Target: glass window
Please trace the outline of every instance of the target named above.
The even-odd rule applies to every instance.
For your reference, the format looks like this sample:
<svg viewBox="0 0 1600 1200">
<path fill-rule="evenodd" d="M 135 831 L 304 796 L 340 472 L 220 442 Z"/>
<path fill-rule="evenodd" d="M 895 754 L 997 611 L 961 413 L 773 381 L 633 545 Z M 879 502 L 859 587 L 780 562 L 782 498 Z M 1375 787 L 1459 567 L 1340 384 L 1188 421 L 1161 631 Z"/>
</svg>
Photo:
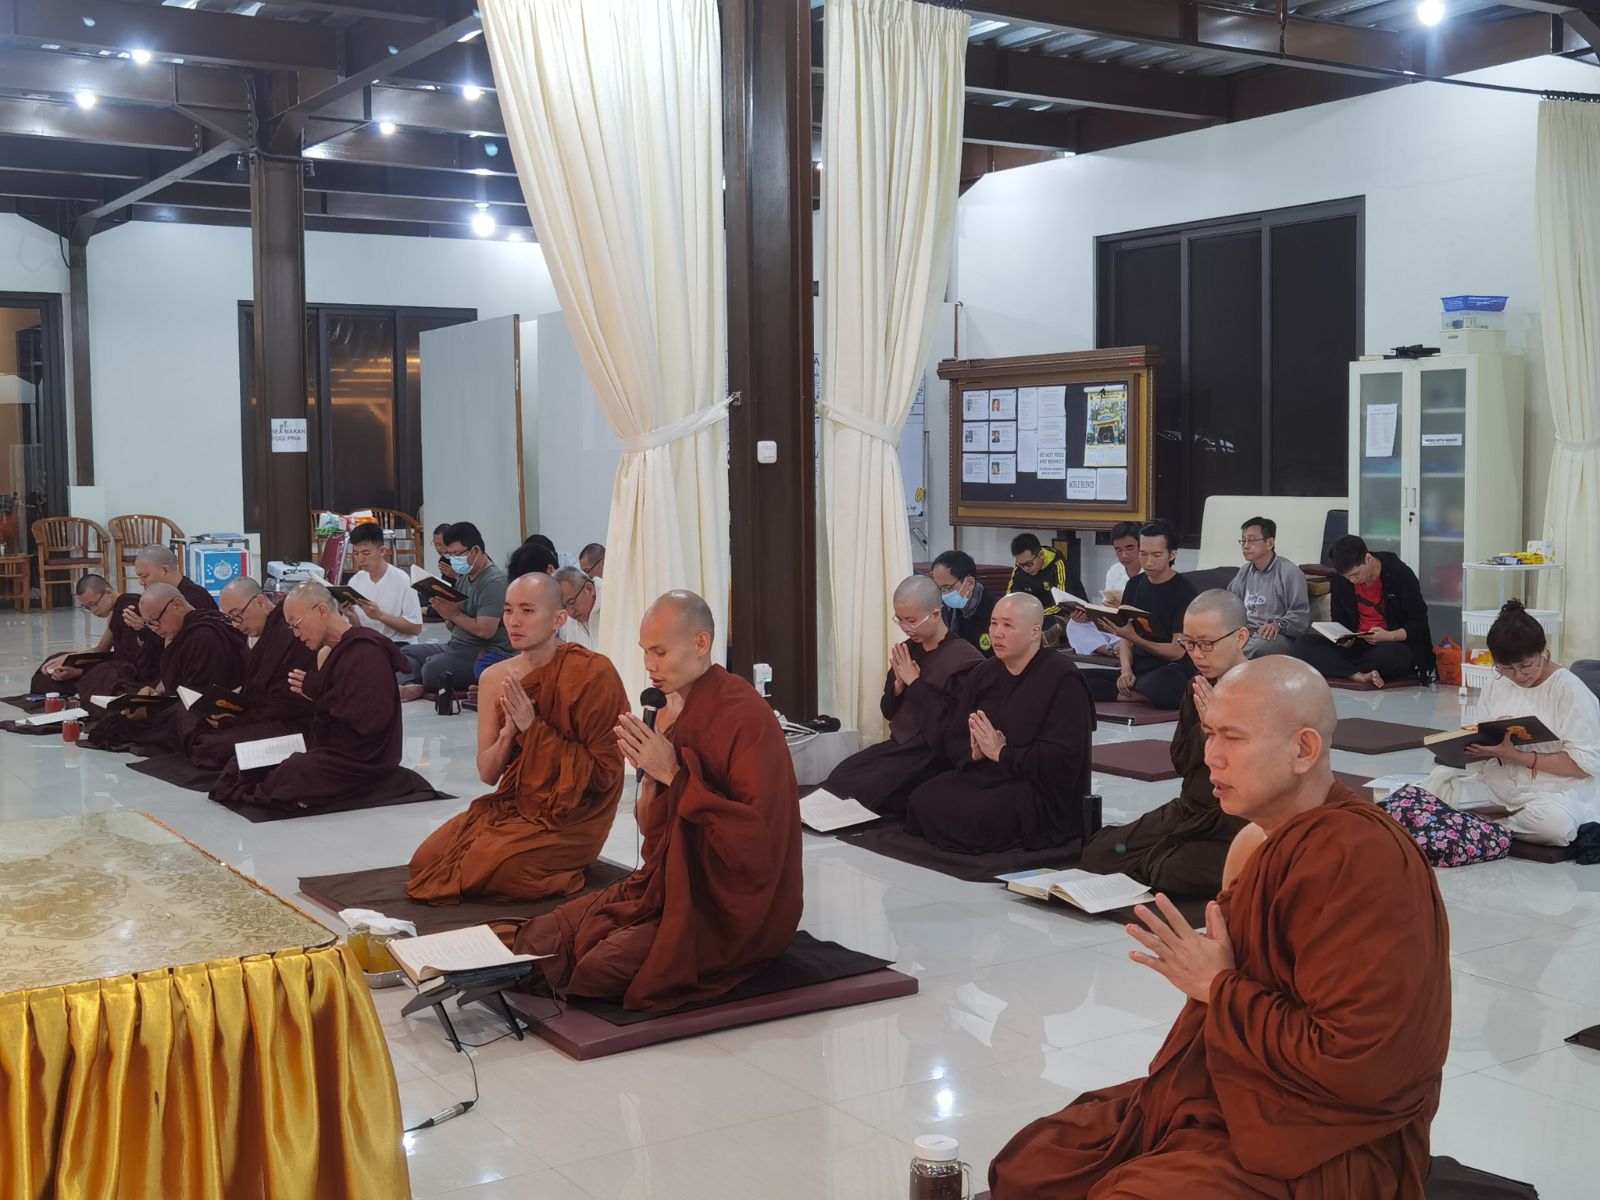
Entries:
<svg viewBox="0 0 1600 1200">
<path fill-rule="evenodd" d="M 61 386 L 62 361 L 59 340 L 59 298 L 0 293 L 0 554 L 24 555 L 33 553 L 32 522 L 64 511 L 66 454 L 65 413 Z"/>
</svg>

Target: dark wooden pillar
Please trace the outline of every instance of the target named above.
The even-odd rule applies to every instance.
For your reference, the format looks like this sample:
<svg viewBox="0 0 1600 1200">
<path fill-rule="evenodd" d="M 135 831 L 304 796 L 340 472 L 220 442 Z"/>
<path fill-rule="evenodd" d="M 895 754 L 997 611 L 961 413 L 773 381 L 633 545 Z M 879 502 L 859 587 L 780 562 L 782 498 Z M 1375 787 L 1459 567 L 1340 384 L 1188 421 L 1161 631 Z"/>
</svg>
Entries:
<svg viewBox="0 0 1600 1200">
<path fill-rule="evenodd" d="M 72 424 L 75 448 L 73 478 L 77 486 L 93 486 L 95 473 L 92 410 L 92 394 L 87 260 L 87 244 L 95 229 L 95 221 L 86 219 L 76 225 L 68 242 L 70 306 L 70 334 L 72 373 Z"/>
<path fill-rule="evenodd" d="M 809 0 L 722 0 L 729 387 L 740 399 L 730 412 L 731 611 L 730 646 L 734 669 L 748 678 L 752 663 L 767 662 L 774 670 L 773 697 L 784 714 L 799 720 L 817 712 L 816 458 L 813 385 L 811 33 Z M 776 463 L 757 464 L 757 441 L 776 442 Z"/>
</svg>

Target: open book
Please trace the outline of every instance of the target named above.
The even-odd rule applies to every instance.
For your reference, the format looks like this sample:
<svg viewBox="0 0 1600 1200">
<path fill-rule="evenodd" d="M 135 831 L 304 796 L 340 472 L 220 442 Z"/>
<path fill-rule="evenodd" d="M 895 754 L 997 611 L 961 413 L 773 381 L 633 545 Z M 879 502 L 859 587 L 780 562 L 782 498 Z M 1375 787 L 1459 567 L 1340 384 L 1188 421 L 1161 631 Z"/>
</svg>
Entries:
<svg viewBox="0 0 1600 1200">
<path fill-rule="evenodd" d="M 221 719 L 236 718 L 247 715 L 251 707 L 237 691 L 218 687 L 209 688 L 203 693 L 180 685 L 177 691 L 178 698 L 188 710 L 203 718 L 217 718 Z"/>
<path fill-rule="evenodd" d="M 53 713 L 41 713 L 23 717 L 16 720 L 14 725 L 32 727 L 54 725 L 70 720 L 79 720 L 89 715 L 85 709 L 76 707 L 66 709 Z"/>
<path fill-rule="evenodd" d="M 1069 612 L 1081 610 L 1092 620 L 1103 618 L 1117 625 L 1131 624 L 1141 636 L 1153 641 L 1159 641 L 1169 638 L 1169 633 L 1149 611 L 1138 607 L 1124 604 L 1116 606 L 1096 604 L 1059 589 L 1052 589 L 1052 595 L 1063 610 Z"/>
<path fill-rule="evenodd" d="M 276 766 L 295 753 L 304 752 L 306 747 L 303 735 L 298 733 L 279 737 L 260 739 L 237 743 L 235 747 L 235 755 L 240 770 L 245 771 Z"/>
<path fill-rule="evenodd" d="M 338 604 L 358 604 L 365 598 L 354 589 L 344 584 L 326 583 L 325 587 Z"/>
<path fill-rule="evenodd" d="M 1499 744 L 1509 734 L 1514 745 L 1519 747 L 1549 743 L 1559 743 L 1562 739 L 1537 718 L 1529 716 L 1516 718 L 1491 720 L 1432 735 L 1424 739 L 1424 747 L 1434 753 L 1437 763 L 1463 769 L 1470 763 L 1485 760 L 1468 759 L 1465 752 L 1467 746 L 1476 744 L 1490 746 Z"/>
<path fill-rule="evenodd" d="M 1330 621 L 1326 622 L 1313 622 L 1309 628 L 1338 645 L 1347 646 L 1359 639 L 1359 634 L 1338 622 Z"/>
<path fill-rule="evenodd" d="M 177 696 L 164 694 L 154 695 L 125 694 L 118 696 L 92 696 L 90 700 L 91 704 L 110 713 L 126 713 L 138 717 L 146 716 L 151 710 L 176 701 Z"/>
<path fill-rule="evenodd" d="M 409 569 L 411 585 L 424 601 L 439 599 L 459 603 L 466 599 L 465 594 L 456 589 L 437 576 L 425 571 L 413 564 Z"/>
<path fill-rule="evenodd" d="M 512 954 L 486 924 L 412 938 L 399 938 L 387 943 L 387 949 L 414 985 L 451 973 L 530 963 L 546 955 Z"/>
<path fill-rule="evenodd" d="M 853 799 L 839 797 L 821 788 L 800 799 L 800 814 L 803 824 L 816 831 L 824 833 L 877 820 L 880 816 Z"/>
<path fill-rule="evenodd" d="M 83 671 L 100 664 L 113 660 L 116 655 L 112 652 L 73 652 L 65 655 L 60 662 L 61 667 Z"/>
<path fill-rule="evenodd" d="M 1077 869 L 1054 871 L 1042 869 L 1015 873 L 998 877 L 1008 890 L 1040 900 L 1060 899 L 1088 913 L 1096 914 L 1142 903 L 1152 903 L 1155 897 L 1148 887 L 1121 873 L 1101 875 Z"/>
</svg>

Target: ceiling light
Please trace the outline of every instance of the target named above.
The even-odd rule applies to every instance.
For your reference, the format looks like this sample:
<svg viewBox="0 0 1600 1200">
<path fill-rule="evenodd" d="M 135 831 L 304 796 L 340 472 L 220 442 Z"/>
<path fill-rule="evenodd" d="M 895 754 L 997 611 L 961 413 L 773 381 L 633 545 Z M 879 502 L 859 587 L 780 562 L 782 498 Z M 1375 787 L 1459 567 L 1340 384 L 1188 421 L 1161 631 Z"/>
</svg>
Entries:
<svg viewBox="0 0 1600 1200">
<path fill-rule="evenodd" d="M 74 98 L 77 106 L 83 109 L 91 109 L 96 105 L 98 97 L 93 91 L 84 89 L 74 92 Z"/>
<path fill-rule="evenodd" d="M 469 32 L 457 40 L 461 43 L 466 43 L 471 41 L 478 37 L 482 32 L 481 28 Z"/>
<path fill-rule="evenodd" d="M 499 155 L 499 147 L 497 143 L 489 142 L 484 147 L 484 152 L 486 156 L 495 157 Z"/>
<path fill-rule="evenodd" d="M 385 136 L 390 136 L 397 132 L 397 127 L 394 122 L 385 120 L 381 122 L 378 127 L 381 134 Z"/>
<path fill-rule="evenodd" d="M 462 94 L 465 99 L 469 101 L 475 101 L 481 98 L 483 94 L 483 89 L 475 84 L 467 84 L 462 87 Z"/>
<path fill-rule="evenodd" d="M 519 230 L 512 230 L 508 235 L 508 241 L 520 243 L 525 240 L 524 234 Z"/>
<path fill-rule="evenodd" d="M 1416 13 L 1418 21 L 1425 26 L 1433 27 L 1439 25 L 1447 15 L 1446 5 L 1443 0 L 1423 0 L 1417 5 Z"/>
<path fill-rule="evenodd" d="M 132 61 L 139 65 L 148 65 L 152 60 L 153 56 L 150 50 L 144 49 L 135 49 L 130 52 L 130 57 Z"/>
<path fill-rule="evenodd" d="M 471 219 L 470 225 L 474 233 L 480 237 L 487 237 L 494 233 L 496 222 L 493 216 L 481 207 Z"/>
<path fill-rule="evenodd" d="M 56 51 L 61 49 L 61 45 L 54 43 L 42 43 L 40 47 L 42 50 L 49 51 Z"/>
<path fill-rule="evenodd" d="M 472 168 L 471 174 L 482 176 L 488 176 L 494 173 L 491 169 L 484 167 Z"/>
</svg>

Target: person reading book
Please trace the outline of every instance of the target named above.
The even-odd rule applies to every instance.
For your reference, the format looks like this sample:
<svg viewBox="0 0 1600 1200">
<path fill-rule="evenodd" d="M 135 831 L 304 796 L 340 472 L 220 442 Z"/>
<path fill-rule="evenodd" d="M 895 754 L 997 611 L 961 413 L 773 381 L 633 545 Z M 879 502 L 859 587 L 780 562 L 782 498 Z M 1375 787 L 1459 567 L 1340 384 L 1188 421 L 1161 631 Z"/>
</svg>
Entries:
<svg viewBox="0 0 1600 1200">
<path fill-rule="evenodd" d="M 640 625 L 640 642 L 650 683 L 668 696 L 654 730 L 625 710 L 617 718 L 615 736 L 627 762 L 645 773 L 635 808 L 643 840 L 642 865 L 630 875 L 604 891 L 570 900 L 553 912 L 530 920 L 514 935 L 513 951 L 552 955 L 537 965 L 556 995 L 617 999 L 629 1010 L 659 1012 L 722 996 L 788 950 L 804 907 L 798 793 L 790 752 L 771 708 L 749 682 L 713 663 L 714 622 L 709 606 L 695 593 L 673 590 L 652 603 Z"/>
<path fill-rule="evenodd" d="M 975 561 L 965 551 L 951 550 L 942 553 L 932 561 L 929 576 L 940 589 L 942 607 L 941 614 L 952 633 L 973 645 L 984 657 L 993 657 L 993 650 L 989 632 L 990 622 L 997 598 L 986 590 L 978 579 Z"/>
<path fill-rule="evenodd" d="M 1250 634 L 1245 651 L 1246 657 L 1293 653 L 1295 639 L 1307 632 L 1310 622 L 1308 586 L 1304 574 L 1296 564 L 1277 555 L 1275 548 L 1277 527 L 1275 521 L 1265 517 L 1251 517 L 1241 527 L 1239 543 L 1245 561 L 1227 589 L 1243 600 Z"/>
<path fill-rule="evenodd" d="M 1545 845 L 1571 845 L 1580 824 L 1600 820 L 1600 699 L 1570 671 L 1551 660 L 1543 626 L 1515 598 L 1502 607 L 1486 638 L 1495 662 L 1495 675 L 1481 691 L 1476 710 L 1479 721 L 1535 717 L 1560 739 L 1526 744 L 1509 733 L 1495 745 L 1467 745 L 1466 758 L 1476 761 L 1474 769 L 1464 771 L 1448 766 L 1437 766 L 1421 786 L 1458 810 L 1474 812 L 1501 825 L 1517 839 Z"/>
<path fill-rule="evenodd" d="M 1141 527 L 1139 557 L 1143 573 L 1130 579 L 1124 590 L 1121 604 L 1147 611 L 1154 620 L 1155 632 L 1143 633 L 1133 621 L 1119 623 L 1103 618 L 1097 623 L 1104 632 L 1117 636 L 1118 673 L 1094 672 L 1088 676 L 1090 690 L 1096 701 L 1144 700 L 1159 709 L 1176 709 L 1194 670 L 1172 635 L 1182 627 L 1184 613 L 1196 594 L 1193 584 L 1175 569 L 1178 540 L 1177 530 L 1166 521 L 1156 520 Z"/>
<path fill-rule="evenodd" d="M 1260 830 L 1260 840 L 1228 890 L 1209 905 L 1204 931 L 1192 929 L 1167 897 L 1137 909 L 1132 960 L 1160 975 L 1188 999 L 1144 1078 L 1084 1094 L 1060 1112 L 1029 1124 L 997 1154 L 990 1169 L 991 1200 L 1085 1200 L 1090 1197 L 1422 1198 L 1429 1165 L 1429 1129 L 1438 1105 L 1449 1040 L 1451 991 L 1447 916 L 1432 870 L 1400 824 L 1334 778 L 1328 753 L 1336 719 L 1330 690 L 1311 667 L 1285 655 L 1239 665 L 1217 684 L 1204 719 L 1211 779 L 1224 810 Z"/>
<path fill-rule="evenodd" d="M 28 688 L 32 695 L 54 691 L 67 695 L 113 695 L 148 684 L 158 677 L 162 640 L 152 632 L 135 629 L 128 624 L 123 610 L 138 605 L 138 596 L 132 593 L 118 594 L 106 578 L 92 573 L 81 576 L 74 586 L 79 609 L 107 622 L 100 638 L 87 653 L 111 655 L 108 660 L 80 666 L 67 663 L 72 652 L 50 656 L 35 673 Z"/>
<path fill-rule="evenodd" d="M 1128 582 L 1142 570 L 1139 560 L 1139 532 L 1142 527 L 1139 522 L 1125 521 L 1113 525 L 1110 536 L 1115 560 L 1107 570 L 1101 599 L 1106 605 L 1116 606 L 1121 604 L 1124 591 Z"/>
<path fill-rule="evenodd" d="M 951 632 L 942 619 L 939 587 L 928 576 L 912 575 L 897 586 L 892 599 L 895 622 L 906 639 L 892 648 L 880 709 L 889 726 L 889 739 L 864 749 L 839 763 L 822 786 L 835 796 L 853 799 L 875 812 L 901 815 L 914 788 L 957 763 L 945 759 L 945 730 L 955 716 L 967 673 L 985 661 L 977 649 Z"/>
<path fill-rule="evenodd" d="M 155 582 L 138 599 L 142 628 L 164 641 L 158 681 L 138 689 L 138 694 L 176 696 L 180 686 L 202 692 L 212 687 L 235 688 L 242 684 L 247 668 L 249 649 L 246 639 L 218 610 L 194 608 L 175 585 Z M 92 721 L 86 743 L 102 749 L 128 749 L 150 755 L 174 752 L 181 748 L 181 704 L 171 703 L 158 709 L 109 712 L 94 718 L 95 709 L 90 707 Z"/>
<path fill-rule="evenodd" d="M 1085 845 L 1080 864 L 1083 869 L 1103 874 L 1122 873 L 1165 893 L 1186 898 L 1212 897 L 1221 890 L 1228 848 L 1246 822 L 1224 811 L 1215 795 L 1205 758 L 1207 739 L 1204 718 L 1217 682 L 1243 663 L 1249 634 L 1244 603 L 1232 591 L 1212 590 L 1201 593 L 1186 609 L 1180 643 L 1198 672 L 1184 693 L 1170 750 L 1171 763 L 1181 777 L 1179 796 L 1127 825 L 1103 828 Z"/>
<path fill-rule="evenodd" d="M 1055 592 L 1059 591 L 1082 595 L 1084 589 L 1080 580 L 1069 576 L 1067 558 L 1053 549 L 1043 547 L 1036 534 L 1024 533 L 1013 538 L 1010 548 L 1015 563 L 1006 588 L 1006 594 L 1027 594 L 1035 597 L 1044 609 L 1046 625 L 1060 625 L 1064 619 Z"/>
<path fill-rule="evenodd" d="M 990 628 L 996 657 L 966 672 L 955 720 L 946 726 L 943 756 L 956 765 L 915 788 L 907 802 L 905 829 L 944 850 L 974 854 L 1067 846 L 1081 835 L 1084 798 L 1090 793 L 1093 707 L 1083 675 L 1069 657 L 1042 648 L 1043 608 L 1034 596 L 1019 593 L 1005 597 L 996 604 Z"/>
<path fill-rule="evenodd" d="M 211 715 L 190 707 L 178 715 L 181 748 L 194 766 L 220 772 L 233 756 L 237 742 L 309 733 L 313 710 L 311 702 L 291 689 L 290 673 L 316 669 L 316 653 L 297 639 L 288 627 L 282 609 L 271 602 L 253 578 L 242 575 L 230 581 L 221 591 L 221 612 L 231 625 L 252 641 L 246 671 L 236 697 L 243 711 L 234 716 Z"/>
<path fill-rule="evenodd" d="M 388 638 L 372 629 L 356 626 L 341 615 L 336 602 L 322 583 L 310 582 L 299 585 L 285 600 L 281 609 L 287 628 L 318 657 L 316 670 L 289 672 L 290 689 L 314 703 L 314 712 L 306 749 L 267 769 L 241 770 L 237 758 L 227 764 L 210 793 L 213 800 L 311 811 L 337 804 L 342 807 L 371 807 L 437 795 L 421 776 L 399 766 L 404 743 L 399 696 L 392 675 L 402 664 L 400 652 Z"/>
<path fill-rule="evenodd" d="M 203 611 L 215 611 L 218 607 L 215 599 L 204 589 L 186 576 L 176 554 L 168 546 L 156 544 L 139 551 L 135 558 L 134 569 L 142 590 L 146 592 L 158 583 L 176 587 L 190 607 Z M 126 607 L 123 611 L 124 619 L 131 628 L 143 628 L 137 604 Z"/>
<path fill-rule="evenodd" d="M 496 787 L 431 834 L 412 856 L 407 891 L 414 901 L 446 905 L 474 896 L 524 900 L 571 895 L 583 888 L 585 869 L 597 859 L 612 825 L 624 783 L 624 770 L 615 732 L 617 714 L 629 706 L 622 682 L 610 660 L 584 647 L 560 641 L 557 634 L 567 618 L 558 584 L 548 575 L 530 574 L 512 581 L 507 590 L 503 621 L 516 656 L 487 668 L 478 687 L 478 766 L 479 779 Z"/>
<path fill-rule="evenodd" d="M 1328 678 L 1359 680 L 1379 689 L 1389 680 L 1432 675 L 1434 658 L 1427 606 L 1415 573 L 1395 555 L 1386 551 L 1370 552 L 1364 540 L 1354 534 L 1338 538 L 1329 551 L 1329 563 L 1338 574 L 1331 580 L 1330 617 L 1355 635 L 1354 639 L 1337 642 L 1314 630 L 1295 639 L 1294 653 Z"/>
<path fill-rule="evenodd" d="M 401 645 L 414 643 L 422 631 L 422 608 L 420 596 L 411 585 L 409 574 L 390 564 L 388 547 L 382 528 L 374 522 L 361 522 L 350 531 L 348 542 L 349 559 L 356 571 L 347 584 L 355 598 L 341 608 L 344 615 L 362 626 L 373 629 Z"/>
<path fill-rule="evenodd" d="M 559 585 L 567 618 L 560 628 L 559 636 L 562 641 L 574 643 L 592 649 L 598 645 L 599 619 L 599 593 L 596 581 L 577 567 L 563 567 L 554 572 L 553 577 Z"/>
<path fill-rule="evenodd" d="M 447 581 L 465 596 L 460 602 L 432 599 L 431 608 L 446 621 L 450 634 L 448 642 L 418 642 L 399 648 L 411 669 L 397 668 L 406 674 L 401 686 L 402 700 L 410 701 L 448 686 L 464 692 L 474 680 L 474 660 L 484 651 L 495 651 L 500 658 L 510 655 L 510 644 L 502 624 L 507 579 L 505 571 L 493 562 L 485 550 L 483 537 L 474 523 L 458 521 L 443 533 L 448 567 L 455 577 Z"/>
</svg>

